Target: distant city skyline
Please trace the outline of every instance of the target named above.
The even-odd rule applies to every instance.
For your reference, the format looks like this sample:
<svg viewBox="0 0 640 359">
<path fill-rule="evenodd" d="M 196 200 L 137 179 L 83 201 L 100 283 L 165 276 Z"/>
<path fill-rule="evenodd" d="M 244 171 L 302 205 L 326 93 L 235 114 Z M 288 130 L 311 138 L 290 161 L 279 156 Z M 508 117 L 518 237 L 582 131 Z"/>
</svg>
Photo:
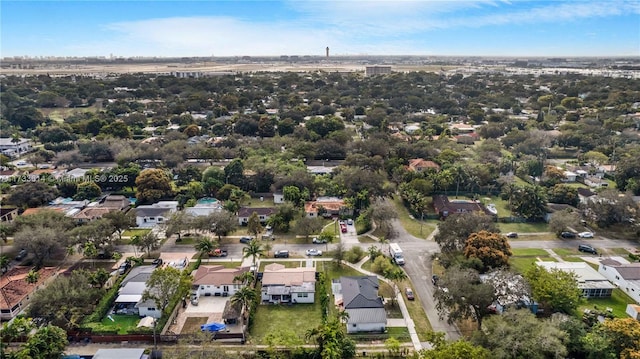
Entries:
<svg viewBox="0 0 640 359">
<path fill-rule="evenodd" d="M 393 1 L 163 1 L 21 1 L 3 0 L 0 4 L 0 57 L 21 56 L 90 56 L 115 57 L 262 56 L 301 55 L 325 56 L 327 46 L 332 56 L 376 55 L 562 57 L 605 56 L 640 56 L 640 0 L 585 1 L 451 0 Z"/>
</svg>

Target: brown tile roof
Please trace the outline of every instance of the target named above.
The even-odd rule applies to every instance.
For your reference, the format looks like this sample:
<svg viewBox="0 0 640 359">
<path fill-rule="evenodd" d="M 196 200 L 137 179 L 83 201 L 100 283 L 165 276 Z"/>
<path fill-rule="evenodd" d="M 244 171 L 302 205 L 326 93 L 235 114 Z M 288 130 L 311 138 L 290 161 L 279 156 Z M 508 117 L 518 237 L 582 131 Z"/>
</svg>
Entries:
<svg viewBox="0 0 640 359">
<path fill-rule="evenodd" d="M 34 291 L 36 287 L 42 284 L 57 273 L 57 268 L 49 267 L 41 268 L 38 272 L 38 281 L 32 284 L 27 282 L 26 279 L 27 275 L 32 268 L 33 267 L 18 266 L 11 269 L 0 278 L 0 309 L 10 309 L 19 303 L 30 294 Z"/>
<path fill-rule="evenodd" d="M 194 275 L 193 285 L 213 285 L 217 286 L 233 284 L 235 277 L 245 272 L 249 271 L 250 267 L 234 268 L 226 268 L 221 265 L 217 265 L 213 266 L 200 266 Z"/>
<path fill-rule="evenodd" d="M 316 282 L 315 275 L 315 268 L 305 267 L 287 268 L 283 265 L 278 263 L 273 263 L 266 266 L 263 273 L 262 282 L 263 285 L 283 285 L 287 286 L 296 285 L 301 285 L 305 282 L 314 283 Z"/>
<path fill-rule="evenodd" d="M 453 214 L 458 213 L 481 212 L 487 214 L 492 215 L 492 213 L 486 209 L 486 207 L 480 203 L 472 201 L 450 201 L 448 197 L 444 195 L 433 195 L 433 203 L 435 210 L 439 215 L 444 216 Z"/>
<path fill-rule="evenodd" d="M 75 215 L 74 216 L 75 219 L 85 219 L 92 220 L 102 218 L 106 214 L 112 211 L 116 211 L 119 209 L 115 208 L 95 207 L 87 207 L 82 210 Z"/>
<path fill-rule="evenodd" d="M 46 210 L 50 210 L 62 212 L 65 211 L 61 208 L 42 207 L 38 207 L 36 208 L 29 208 L 25 210 L 22 214 L 23 216 L 26 215 L 30 215 L 35 214 L 41 211 Z"/>
<path fill-rule="evenodd" d="M 440 166 L 436 163 L 430 160 L 426 160 L 419 158 L 415 159 L 413 159 L 409 160 L 409 166 L 408 164 L 409 169 L 414 171 L 428 168 L 432 168 L 438 170 L 440 169 Z"/>
</svg>

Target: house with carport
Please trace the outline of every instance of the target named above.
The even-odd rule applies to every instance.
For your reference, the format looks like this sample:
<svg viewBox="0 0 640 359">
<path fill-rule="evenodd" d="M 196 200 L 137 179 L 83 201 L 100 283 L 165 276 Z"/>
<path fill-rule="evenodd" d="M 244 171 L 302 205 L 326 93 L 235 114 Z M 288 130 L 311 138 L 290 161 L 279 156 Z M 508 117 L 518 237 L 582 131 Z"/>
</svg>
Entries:
<svg viewBox="0 0 640 359">
<path fill-rule="evenodd" d="M 152 272 L 155 270 L 155 266 L 138 266 L 132 268 L 121 284 L 118 292 L 118 296 L 115 301 L 115 312 L 119 314 L 139 315 L 141 317 L 150 316 L 156 318 L 161 318 L 162 311 L 158 308 L 153 300 L 142 301 L 143 294 L 147 288 L 147 282 L 151 276 Z"/>
<path fill-rule="evenodd" d="M 377 276 L 356 276 L 352 277 L 342 277 L 332 283 L 332 289 L 335 297 L 342 298 L 337 300 L 337 304 L 348 314 L 347 324 L 347 333 L 370 332 L 384 332 L 386 328 L 386 313 L 383 301 L 378 292 L 379 288 L 379 282 Z"/>
<path fill-rule="evenodd" d="M 262 276 L 261 299 L 263 303 L 270 303 L 274 304 L 285 303 L 313 303 L 315 299 L 316 269 L 312 267 L 304 267 L 288 268 L 281 264 L 277 263 L 272 263 L 265 266 Z"/>
<path fill-rule="evenodd" d="M 640 304 L 640 263 L 628 263 L 621 258 L 619 259 L 606 258 L 599 262 L 598 272 L 623 291 L 637 303 Z"/>
<path fill-rule="evenodd" d="M 193 275 L 192 287 L 193 291 L 198 297 L 203 296 L 232 296 L 246 284 L 234 280 L 235 278 L 250 270 L 250 267 L 227 268 L 222 265 L 201 265 Z"/>
</svg>

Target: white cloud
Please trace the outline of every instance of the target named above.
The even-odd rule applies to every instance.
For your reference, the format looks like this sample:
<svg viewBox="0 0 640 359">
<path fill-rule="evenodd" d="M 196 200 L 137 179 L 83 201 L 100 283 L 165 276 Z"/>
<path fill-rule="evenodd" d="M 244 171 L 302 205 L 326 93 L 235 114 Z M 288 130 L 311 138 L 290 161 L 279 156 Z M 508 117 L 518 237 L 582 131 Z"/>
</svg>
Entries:
<svg viewBox="0 0 640 359">
<path fill-rule="evenodd" d="M 112 53 L 124 56 L 150 55 L 177 56 L 291 55 L 323 54 L 325 46 L 330 46 L 332 54 L 428 54 L 429 50 L 422 40 L 434 29 L 468 29 L 492 26 L 556 23 L 633 13 L 640 14 L 640 1 L 592 2 L 577 1 L 565 2 L 528 2 L 526 7 L 519 2 L 485 0 L 465 1 L 424 0 L 417 1 L 291 1 L 286 3 L 294 12 L 296 17 L 289 20 L 271 20 L 267 15 L 259 21 L 244 20 L 233 17 L 210 16 L 172 17 L 111 23 L 103 28 L 114 34 L 108 42 L 70 45 L 66 49 L 90 55 Z"/>
</svg>

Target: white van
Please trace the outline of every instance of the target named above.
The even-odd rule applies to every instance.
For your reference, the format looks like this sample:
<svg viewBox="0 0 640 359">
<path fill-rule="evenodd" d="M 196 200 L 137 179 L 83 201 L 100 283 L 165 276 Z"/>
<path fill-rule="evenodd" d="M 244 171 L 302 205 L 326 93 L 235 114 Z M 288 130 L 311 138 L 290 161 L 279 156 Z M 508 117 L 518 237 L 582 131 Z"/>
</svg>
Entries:
<svg viewBox="0 0 640 359">
<path fill-rule="evenodd" d="M 405 260 L 403 256 L 403 253 L 401 249 L 397 243 L 390 243 L 389 247 L 389 251 L 390 255 L 396 264 L 400 265 L 404 265 L 405 264 Z"/>
</svg>

